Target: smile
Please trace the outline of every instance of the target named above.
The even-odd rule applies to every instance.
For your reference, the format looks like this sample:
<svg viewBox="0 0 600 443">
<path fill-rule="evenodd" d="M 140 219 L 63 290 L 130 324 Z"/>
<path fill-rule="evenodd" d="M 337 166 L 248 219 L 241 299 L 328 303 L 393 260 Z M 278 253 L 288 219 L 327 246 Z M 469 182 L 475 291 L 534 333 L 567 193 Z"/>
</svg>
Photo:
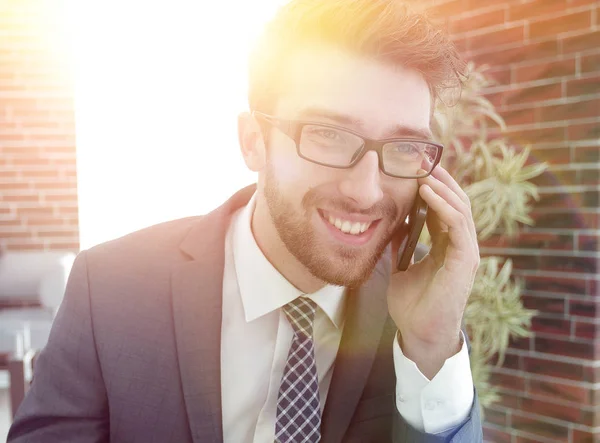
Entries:
<svg viewBox="0 0 600 443">
<path fill-rule="evenodd" d="M 381 219 L 374 219 L 367 216 L 360 215 L 335 213 L 323 210 L 319 210 L 320 217 L 323 221 L 325 226 L 335 239 L 344 243 L 354 245 L 361 245 L 367 243 L 372 236 L 375 229 Z"/>
<path fill-rule="evenodd" d="M 358 222 L 352 222 L 348 220 L 344 220 L 339 218 L 336 218 L 330 215 L 328 218 L 329 223 L 344 233 L 353 235 L 357 235 L 366 231 L 370 226 L 372 222 L 363 222 L 365 223 Z"/>
</svg>

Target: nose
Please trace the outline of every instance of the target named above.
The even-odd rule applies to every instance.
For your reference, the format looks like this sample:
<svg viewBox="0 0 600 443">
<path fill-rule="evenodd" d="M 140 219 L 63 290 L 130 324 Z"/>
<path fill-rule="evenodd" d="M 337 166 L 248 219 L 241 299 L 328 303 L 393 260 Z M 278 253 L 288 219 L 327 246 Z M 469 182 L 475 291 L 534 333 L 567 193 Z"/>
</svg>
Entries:
<svg viewBox="0 0 600 443">
<path fill-rule="evenodd" d="M 379 164 L 377 153 L 369 150 L 359 162 L 350 169 L 345 171 L 344 179 L 340 183 L 339 187 L 342 194 L 355 202 L 360 209 L 368 209 L 383 198 L 383 192 L 381 188 Z"/>
</svg>

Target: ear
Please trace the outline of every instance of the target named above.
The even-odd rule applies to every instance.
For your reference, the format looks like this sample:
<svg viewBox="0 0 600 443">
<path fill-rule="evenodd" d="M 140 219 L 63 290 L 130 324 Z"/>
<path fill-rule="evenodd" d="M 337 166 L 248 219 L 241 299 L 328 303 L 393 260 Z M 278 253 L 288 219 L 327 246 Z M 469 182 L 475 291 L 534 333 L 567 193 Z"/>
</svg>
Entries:
<svg viewBox="0 0 600 443">
<path fill-rule="evenodd" d="M 257 172 L 263 169 L 266 163 L 266 150 L 263 135 L 260 126 L 254 117 L 249 112 L 243 112 L 238 117 L 238 133 L 240 148 L 245 162 L 248 168 L 254 172 Z"/>
</svg>

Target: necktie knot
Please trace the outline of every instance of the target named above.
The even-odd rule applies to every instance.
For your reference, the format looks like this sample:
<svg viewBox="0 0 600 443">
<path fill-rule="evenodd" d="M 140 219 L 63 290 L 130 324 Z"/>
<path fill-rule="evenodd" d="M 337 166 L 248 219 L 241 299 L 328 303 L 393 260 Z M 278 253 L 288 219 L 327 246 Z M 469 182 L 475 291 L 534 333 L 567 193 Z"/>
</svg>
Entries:
<svg viewBox="0 0 600 443">
<path fill-rule="evenodd" d="M 289 322 L 293 329 L 296 336 L 300 335 L 306 338 L 312 337 L 314 316 L 317 308 L 317 304 L 310 299 L 305 297 L 299 297 L 294 300 L 283 307 L 283 310 Z"/>
</svg>

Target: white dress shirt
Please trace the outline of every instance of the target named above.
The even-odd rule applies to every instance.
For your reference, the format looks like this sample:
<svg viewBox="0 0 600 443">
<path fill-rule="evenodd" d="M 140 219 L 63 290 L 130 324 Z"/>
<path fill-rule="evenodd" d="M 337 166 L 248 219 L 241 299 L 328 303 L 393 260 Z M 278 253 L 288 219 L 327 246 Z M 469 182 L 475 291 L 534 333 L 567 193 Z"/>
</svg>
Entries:
<svg viewBox="0 0 600 443">
<path fill-rule="evenodd" d="M 226 236 L 224 269 L 221 350 L 221 382 L 223 435 L 225 443 L 273 443 L 278 392 L 294 331 L 280 308 L 301 295 L 306 295 L 319 306 L 315 315 L 313 333 L 320 397 L 321 411 L 325 404 L 344 325 L 345 288 L 329 285 L 312 294 L 304 294 L 287 281 L 266 258 L 258 246 L 251 231 L 251 220 L 255 200 L 254 196 L 248 204 L 234 215 Z M 415 363 L 405 357 L 395 340 L 393 352 L 397 379 L 396 402 L 399 412 L 413 427 L 429 433 L 437 433 L 456 426 L 469 415 L 473 399 L 473 385 L 467 348 L 464 343 L 459 353 L 448 359 L 433 380 L 428 380 L 419 370 Z"/>
</svg>

